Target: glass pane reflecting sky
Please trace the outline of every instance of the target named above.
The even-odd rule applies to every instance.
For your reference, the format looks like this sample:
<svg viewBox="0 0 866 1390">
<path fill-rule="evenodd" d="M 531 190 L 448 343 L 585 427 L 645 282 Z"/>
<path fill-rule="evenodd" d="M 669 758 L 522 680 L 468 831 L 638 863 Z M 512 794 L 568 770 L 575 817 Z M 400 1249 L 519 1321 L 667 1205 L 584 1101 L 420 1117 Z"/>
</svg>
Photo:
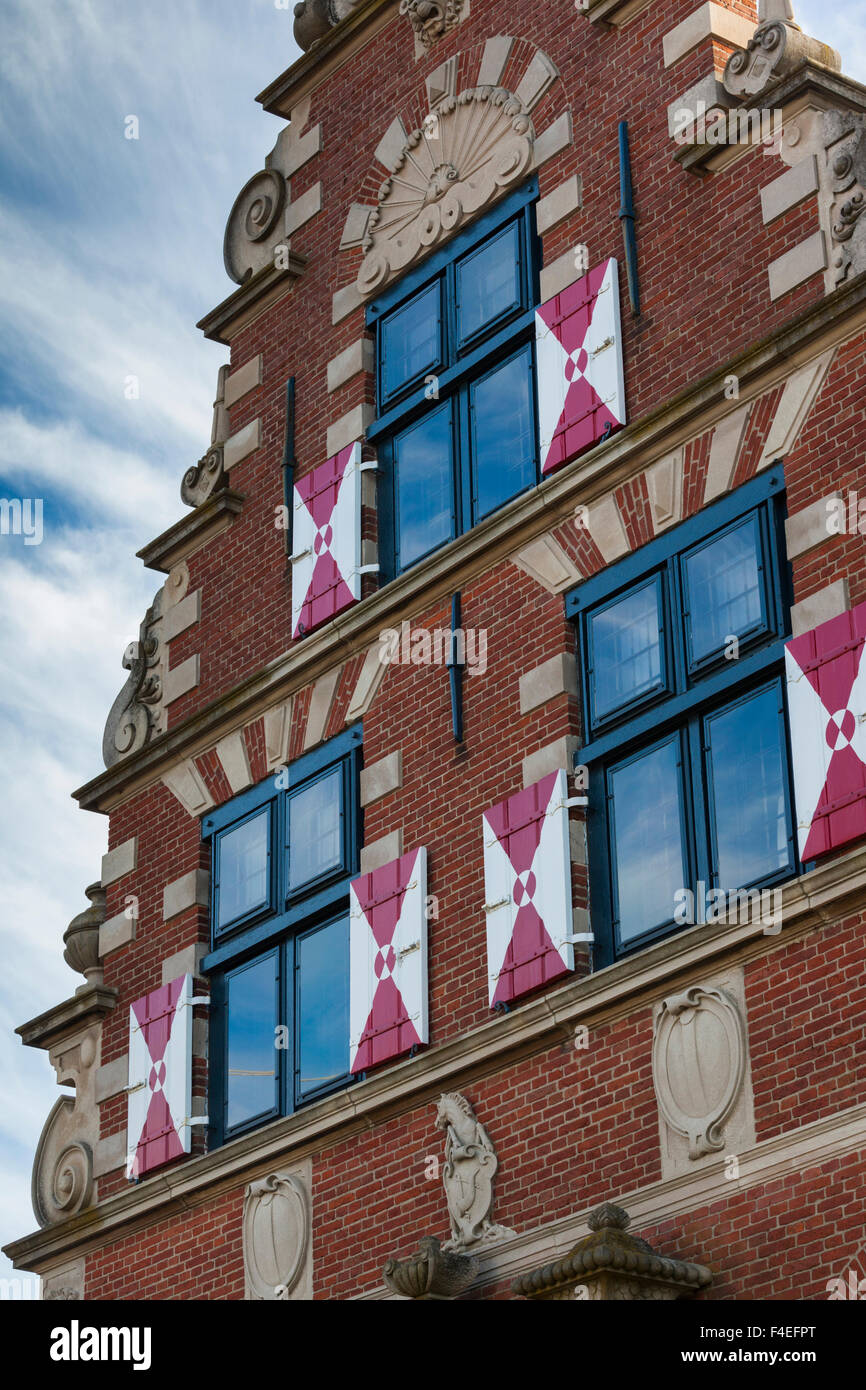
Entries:
<svg viewBox="0 0 866 1390">
<path fill-rule="evenodd" d="M 789 858 L 788 831 L 778 689 L 772 687 L 706 721 L 714 805 L 719 886 L 730 891 L 757 881 L 786 866 Z"/>
<path fill-rule="evenodd" d="M 615 832 L 612 848 L 619 909 L 619 928 L 622 941 L 626 943 L 644 932 L 673 919 L 676 893 L 688 884 L 682 848 L 683 828 L 677 741 L 672 741 L 611 772 L 610 776 Z"/>
</svg>

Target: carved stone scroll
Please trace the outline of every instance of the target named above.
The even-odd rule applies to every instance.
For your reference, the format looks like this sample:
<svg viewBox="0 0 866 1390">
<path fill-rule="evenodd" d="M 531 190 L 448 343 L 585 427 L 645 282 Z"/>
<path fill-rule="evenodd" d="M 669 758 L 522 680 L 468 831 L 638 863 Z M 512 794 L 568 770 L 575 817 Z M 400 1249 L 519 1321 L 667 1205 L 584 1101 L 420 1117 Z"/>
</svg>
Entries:
<svg viewBox="0 0 866 1390">
<path fill-rule="evenodd" d="M 217 491 L 227 486 L 228 476 L 224 470 L 224 445 L 229 436 L 229 419 L 225 399 L 226 382 L 231 368 L 226 364 L 219 368 L 217 394 L 214 403 L 211 442 L 210 448 L 194 467 L 187 470 L 181 482 L 181 498 L 188 506 L 199 506 Z"/>
</svg>

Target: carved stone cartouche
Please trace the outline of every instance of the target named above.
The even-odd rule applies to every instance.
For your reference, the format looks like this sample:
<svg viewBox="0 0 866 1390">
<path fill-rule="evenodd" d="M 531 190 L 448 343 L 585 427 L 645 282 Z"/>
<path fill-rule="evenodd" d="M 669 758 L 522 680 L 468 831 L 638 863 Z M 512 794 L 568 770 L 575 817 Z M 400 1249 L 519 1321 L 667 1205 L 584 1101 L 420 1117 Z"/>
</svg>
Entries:
<svg viewBox="0 0 866 1390">
<path fill-rule="evenodd" d="M 283 1301 L 303 1296 L 302 1279 L 310 1252 L 311 1224 L 310 1199 L 307 1184 L 294 1174 L 276 1172 L 249 1184 L 245 1193 L 243 1219 L 243 1251 L 247 1301 Z"/>
<path fill-rule="evenodd" d="M 660 1109 L 669 1127 L 688 1140 L 690 1160 L 723 1150 L 725 1141 L 723 1125 L 732 1111 L 742 1088 L 746 1065 L 746 1040 L 744 1023 L 734 1000 L 721 990 L 697 985 L 665 999 L 655 1020 L 652 1056 L 654 1086 Z"/>
<path fill-rule="evenodd" d="M 425 1236 L 420 1239 L 418 1252 L 403 1261 L 394 1256 L 384 1265 L 383 1276 L 386 1285 L 393 1291 L 407 1298 L 424 1301 L 455 1299 L 469 1288 L 477 1276 L 479 1262 L 475 1257 L 442 1249 L 439 1240 L 432 1236 Z"/>
<path fill-rule="evenodd" d="M 443 1248 L 449 1250 L 475 1249 L 513 1235 L 512 1231 L 493 1222 L 494 1180 L 498 1165 L 496 1154 L 487 1132 L 477 1119 L 470 1103 L 459 1093 L 448 1093 L 441 1096 L 437 1106 L 436 1125 L 446 1132 L 443 1178 L 451 1226 L 451 1238 Z"/>
<path fill-rule="evenodd" d="M 588 1218 L 589 1234 L 577 1242 L 568 1255 L 518 1277 L 512 1283 L 513 1293 L 534 1300 L 634 1301 L 639 1300 L 668 1301 L 694 1295 L 712 1284 L 712 1272 L 702 1265 L 658 1256 L 645 1240 L 627 1233 L 630 1218 L 625 1210 L 606 1202 L 593 1211 Z"/>
</svg>

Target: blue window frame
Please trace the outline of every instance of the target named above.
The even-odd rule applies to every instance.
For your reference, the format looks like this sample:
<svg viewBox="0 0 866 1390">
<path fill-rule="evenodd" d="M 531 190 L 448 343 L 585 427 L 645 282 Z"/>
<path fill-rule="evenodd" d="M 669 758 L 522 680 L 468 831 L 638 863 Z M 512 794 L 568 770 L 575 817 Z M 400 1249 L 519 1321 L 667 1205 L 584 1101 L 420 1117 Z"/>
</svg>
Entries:
<svg viewBox="0 0 866 1390">
<path fill-rule="evenodd" d="M 588 837 L 592 918 L 599 966 L 673 931 L 683 889 L 695 895 L 695 920 L 704 920 L 700 892 L 763 889 L 784 880 L 797 870 L 784 673 L 784 641 L 789 634 L 790 578 L 784 552 L 784 491 L 780 465 L 568 593 L 565 610 L 578 626 L 587 743 L 575 758 L 589 773 Z"/>
<path fill-rule="evenodd" d="M 362 728 L 357 725 L 205 817 L 202 834 L 212 847 L 212 949 L 200 968 L 210 976 L 213 1024 L 211 1058 L 211 1146 L 215 1146 L 349 1083 L 349 882 L 358 874 L 361 831 L 359 780 Z"/>
<path fill-rule="evenodd" d="M 539 251 L 532 204 L 539 194 L 535 178 L 368 305 L 367 322 L 376 332 L 378 418 L 367 432 L 368 440 L 376 442 L 381 470 L 379 508 L 382 577 L 390 578 L 442 546 L 539 481 L 537 408 L 535 374 L 534 311 L 538 301 Z"/>
</svg>

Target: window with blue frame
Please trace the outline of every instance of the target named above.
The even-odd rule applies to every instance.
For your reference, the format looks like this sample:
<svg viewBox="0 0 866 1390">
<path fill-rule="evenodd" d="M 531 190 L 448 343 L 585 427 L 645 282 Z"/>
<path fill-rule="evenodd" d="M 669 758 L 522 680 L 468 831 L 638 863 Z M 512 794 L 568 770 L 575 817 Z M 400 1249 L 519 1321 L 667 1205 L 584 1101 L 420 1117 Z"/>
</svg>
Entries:
<svg viewBox="0 0 866 1390">
<path fill-rule="evenodd" d="M 349 882 L 358 875 L 361 832 L 358 788 L 362 731 L 359 724 L 208 815 L 202 829 L 212 848 L 212 948 L 201 967 L 211 980 L 212 1028 L 210 1116 L 214 1146 L 349 1083 Z"/>
<path fill-rule="evenodd" d="M 392 577 L 471 527 L 538 480 L 537 412 L 535 378 L 534 310 L 538 300 L 538 255 L 533 204 L 539 193 L 534 179 L 380 296 L 368 307 L 367 322 L 376 332 L 377 384 L 377 419 L 367 432 L 367 440 L 376 443 L 382 476 L 379 501 L 380 556 L 384 577 Z"/>
<path fill-rule="evenodd" d="M 784 676 L 784 641 L 789 634 L 790 584 L 784 549 L 783 470 L 778 466 L 570 592 L 565 604 L 578 629 L 585 718 L 585 744 L 577 759 L 589 772 L 588 836 L 592 922 L 600 966 L 675 930 L 684 889 L 695 895 L 767 888 L 791 876 L 797 865 Z"/>
</svg>

